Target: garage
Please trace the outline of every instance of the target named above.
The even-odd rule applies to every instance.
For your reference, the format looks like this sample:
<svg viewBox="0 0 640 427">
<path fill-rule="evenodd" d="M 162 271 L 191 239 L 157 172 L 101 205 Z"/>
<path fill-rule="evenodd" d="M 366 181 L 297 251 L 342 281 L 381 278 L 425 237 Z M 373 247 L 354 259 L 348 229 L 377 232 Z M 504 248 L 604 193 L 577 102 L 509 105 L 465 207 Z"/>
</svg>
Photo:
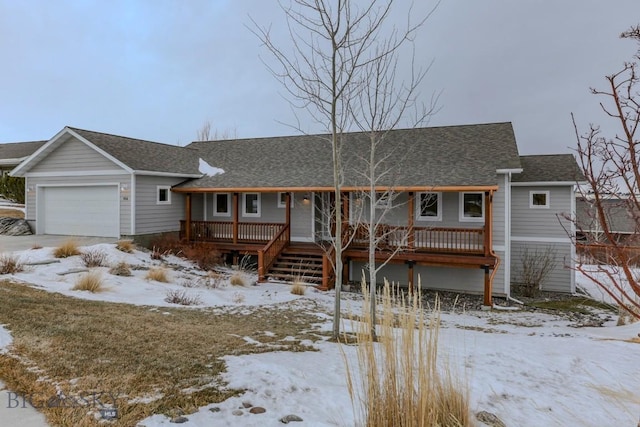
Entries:
<svg viewBox="0 0 640 427">
<path fill-rule="evenodd" d="M 81 236 L 119 237 L 119 198 L 118 185 L 90 185 L 86 186 L 65 186 L 39 187 L 38 192 L 38 234 L 76 235 Z"/>
</svg>

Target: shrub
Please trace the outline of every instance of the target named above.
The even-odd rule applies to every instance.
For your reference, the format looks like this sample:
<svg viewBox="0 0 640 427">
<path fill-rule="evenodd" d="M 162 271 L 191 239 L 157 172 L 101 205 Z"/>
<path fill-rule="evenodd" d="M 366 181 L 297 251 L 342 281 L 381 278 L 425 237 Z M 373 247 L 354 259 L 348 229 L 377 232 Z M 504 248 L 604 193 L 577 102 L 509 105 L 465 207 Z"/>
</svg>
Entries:
<svg viewBox="0 0 640 427">
<path fill-rule="evenodd" d="M 87 291 L 94 293 L 101 292 L 104 290 L 102 275 L 99 271 L 92 271 L 79 277 L 72 289 L 74 290 Z"/>
<path fill-rule="evenodd" d="M 233 295 L 232 300 L 234 303 L 239 304 L 243 303 L 245 300 L 245 296 L 243 293 L 239 292 L 235 292 Z"/>
<path fill-rule="evenodd" d="M 197 305 L 201 303 L 199 296 L 195 295 L 196 296 L 191 296 L 186 293 L 186 291 L 176 290 L 169 290 L 166 294 L 165 301 L 169 303 L 178 304 L 188 306 L 193 305 Z"/>
<path fill-rule="evenodd" d="M 306 291 L 306 286 L 299 281 L 296 281 L 292 284 L 291 289 L 291 293 L 295 295 L 304 295 Z"/>
<path fill-rule="evenodd" d="M 235 272 L 230 278 L 230 284 L 234 286 L 246 286 L 246 279 L 244 274 L 239 272 Z"/>
<path fill-rule="evenodd" d="M 19 261 L 19 260 L 15 255 L 9 254 L 2 254 L 0 257 L 0 274 L 14 274 L 23 271 L 23 265 Z"/>
<path fill-rule="evenodd" d="M 448 363 L 438 363 L 438 339 L 440 319 L 439 302 L 436 301 L 436 308 L 427 320 L 418 292 L 403 298 L 396 294 L 386 281 L 381 298 L 382 306 L 379 327 L 378 342 L 372 339 L 373 319 L 368 309 L 363 314 L 363 320 L 354 324 L 357 346 L 357 365 L 360 375 L 354 375 L 351 370 L 350 362 L 343 353 L 347 367 L 347 385 L 359 424 L 367 427 L 388 426 L 450 426 L 465 427 L 471 425 L 468 386 L 463 384 L 449 367 Z M 369 307 L 368 294 L 366 282 L 363 286 L 364 307 Z"/>
<path fill-rule="evenodd" d="M 132 275 L 131 270 L 129 266 L 130 265 L 123 261 L 115 265 L 110 268 L 109 273 L 113 275 L 128 277 Z"/>
<path fill-rule="evenodd" d="M 149 245 L 146 247 L 151 248 L 157 248 L 158 252 L 163 253 L 167 253 L 175 255 L 180 255 L 182 250 L 185 245 L 178 237 L 171 233 L 167 233 L 162 235 L 151 240 Z"/>
<path fill-rule="evenodd" d="M 132 240 L 120 240 L 116 242 L 116 249 L 126 253 L 133 253 L 134 249 L 135 249 L 135 245 Z"/>
<path fill-rule="evenodd" d="M 87 268 L 104 266 L 106 261 L 107 255 L 104 251 L 98 250 L 89 250 L 80 254 L 81 258 Z"/>
<path fill-rule="evenodd" d="M 145 278 L 148 280 L 159 281 L 157 282 L 167 283 L 170 281 L 167 269 L 162 267 L 152 267 L 147 273 Z"/>
<path fill-rule="evenodd" d="M 209 270 L 221 264 L 222 260 L 220 252 L 214 249 L 210 245 L 202 244 L 194 244 L 182 248 L 182 254 L 188 259 L 196 264 L 201 270 Z"/>
<path fill-rule="evenodd" d="M 165 254 L 161 252 L 158 248 L 154 247 L 153 247 L 151 251 L 150 258 L 154 260 L 164 261 L 164 256 Z"/>
<path fill-rule="evenodd" d="M 58 247 L 54 249 L 53 254 L 55 258 L 65 258 L 81 254 L 77 242 L 71 239 L 64 242 Z"/>
<path fill-rule="evenodd" d="M 222 287 L 224 282 L 224 275 L 215 271 L 209 271 L 206 276 L 203 277 L 198 280 L 198 285 L 210 289 L 216 289 Z"/>
<path fill-rule="evenodd" d="M 21 204 L 25 204 L 25 179 L 18 177 L 12 177 L 8 175 L 3 175 L 0 179 L 0 195 L 4 198 L 12 202 Z"/>
<path fill-rule="evenodd" d="M 537 249 L 531 250 L 527 248 L 523 251 L 520 259 L 521 263 L 520 268 L 519 280 L 523 296 L 532 297 L 541 289 L 544 282 L 555 268 L 557 264 L 557 255 L 555 249 L 548 247 L 544 249 Z"/>
</svg>

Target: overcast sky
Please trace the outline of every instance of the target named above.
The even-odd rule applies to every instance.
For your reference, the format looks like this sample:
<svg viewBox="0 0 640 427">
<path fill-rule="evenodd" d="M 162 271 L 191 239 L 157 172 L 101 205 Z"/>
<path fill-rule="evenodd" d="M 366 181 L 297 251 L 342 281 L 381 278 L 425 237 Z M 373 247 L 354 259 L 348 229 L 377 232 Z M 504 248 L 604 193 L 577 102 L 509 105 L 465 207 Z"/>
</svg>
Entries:
<svg viewBox="0 0 640 427">
<path fill-rule="evenodd" d="M 263 25 L 272 24 L 276 34 L 282 27 L 283 15 L 275 0 L 122 0 L 100 1 L 0 0 L 0 142 L 49 139 L 66 125 L 149 140 L 186 145 L 207 120 L 220 132 L 233 131 L 239 138 L 293 134 L 293 116 L 281 85 L 269 74 L 260 58 L 269 56 L 256 37 L 247 29 L 250 16 Z M 441 90 L 438 114 L 430 120 L 431 126 L 512 121 L 521 154 L 566 153 L 576 144 L 570 114 L 574 112 L 583 129 L 590 122 L 602 122 L 604 130 L 616 131 L 599 110 L 597 97 L 589 93 L 589 87 L 605 88 L 604 76 L 615 72 L 638 50 L 633 41 L 619 39 L 619 33 L 640 21 L 640 0 L 444 0 L 415 39 L 419 62 L 424 65 L 434 61 L 421 92 L 425 101 Z M 417 13 L 429 9 L 425 0 L 416 5 Z M 409 2 L 398 0 L 401 8 Z"/>
</svg>

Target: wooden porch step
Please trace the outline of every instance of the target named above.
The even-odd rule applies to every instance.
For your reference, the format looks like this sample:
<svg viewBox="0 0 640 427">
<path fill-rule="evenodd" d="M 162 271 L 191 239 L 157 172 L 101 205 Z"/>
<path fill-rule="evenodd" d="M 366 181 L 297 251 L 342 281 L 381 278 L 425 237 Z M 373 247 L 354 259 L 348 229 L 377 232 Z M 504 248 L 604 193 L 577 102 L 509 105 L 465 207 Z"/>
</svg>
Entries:
<svg viewBox="0 0 640 427">
<path fill-rule="evenodd" d="M 270 270 L 271 273 L 283 272 L 288 273 L 301 275 L 308 275 L 310 274 L 315 275 L 317 274 L 322 275 L 322 269 L 312 268 L 302 268 L 294 266 L 284 264 L 282 265 L 277 265 L 273 266 Z"/>
<path fill-rule="evenodd" d="M 322 283 L 322 253 L 317 249 L 313 247 L 293 247 L 288 247 L 278 258 L 269 270 L 268 276 L 273 279 L 291 282 L 298 280 L 314 283 Z"/>
<path fill-rule="evenodd" d="M 317 264 L 322 265 L 322 257 L 302 256 L 289 255 L 283 254 L 278 259 L 279 262 L 287 262 L 299 264 Z"/>
<path fill-rule="evenodd" d="M 305 276 L 285 274 L 269 274 L 269 278 L 280 281 L 286 282 L 290 282 L 301 281 L 307 283 L 322 283 L 322 277 L 312 276 Z"/>
</svg>

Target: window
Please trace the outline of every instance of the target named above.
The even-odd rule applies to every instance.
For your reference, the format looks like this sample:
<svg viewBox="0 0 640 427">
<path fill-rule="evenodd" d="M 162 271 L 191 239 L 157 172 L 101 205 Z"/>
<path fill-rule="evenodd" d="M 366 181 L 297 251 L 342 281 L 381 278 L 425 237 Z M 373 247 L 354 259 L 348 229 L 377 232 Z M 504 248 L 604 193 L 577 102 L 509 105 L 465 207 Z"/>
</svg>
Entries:
<svg viewBox="0 0 640 427">
<path fill-rule="evenodd" d="M 442 217 L 442 193 L 428 192 L 424 192 L 420 193 L 417 193 L 417 220 L 437 221 L 441 221 Z"/>
<path fill-rule="evenodd" d="M 215 193 L 213 201 L 214 205 L 213 216 L 230 216 L 231 212 L 230 205 L 230 193 Z"/>
<path fill-rule="evenodd" d="M 170 186 L 157 186 L 157 203 L 158 205 L 165 204 L 171 204 L 171 197 Z"/>
<path fill-rule="evenodd" d="M 378 209 L 384 209 L 391 208 L 392 206 L 392 199 L 391 195 L 387 192 L 376 192 L 375 197 L 376 197 L 375 208 Z"/>
<path fill-rule="evenodd" d="M 243 193 L 243 217 L 260 217 L 260 193 Z"/>
<path fill-rule="evenodd" d="M 286 204 L 286 192 L 280 192 L 277 194 L 278 200 L 277 204 L 278 208 L 285 208 Z M 289 192 L 290 196 L 291 203 L 289 208 L 293 208 L 294 204 L 294 194 Z"/>
<path fill-rule="evenodd" d="M 481 192 L 471 192 L 469 193 L 460 193 L 460 215 L 459 220 L 462 222 L 479 222 L 484 220 L 484 194 Z"/>
<path fill-rule="evenodd" d="M 530 208 L 538 209 L 543 208 L 550 208 L 549 201 L 549 191 L 530 191 L 529 202 L 530 200 Z"/>
</svg>

